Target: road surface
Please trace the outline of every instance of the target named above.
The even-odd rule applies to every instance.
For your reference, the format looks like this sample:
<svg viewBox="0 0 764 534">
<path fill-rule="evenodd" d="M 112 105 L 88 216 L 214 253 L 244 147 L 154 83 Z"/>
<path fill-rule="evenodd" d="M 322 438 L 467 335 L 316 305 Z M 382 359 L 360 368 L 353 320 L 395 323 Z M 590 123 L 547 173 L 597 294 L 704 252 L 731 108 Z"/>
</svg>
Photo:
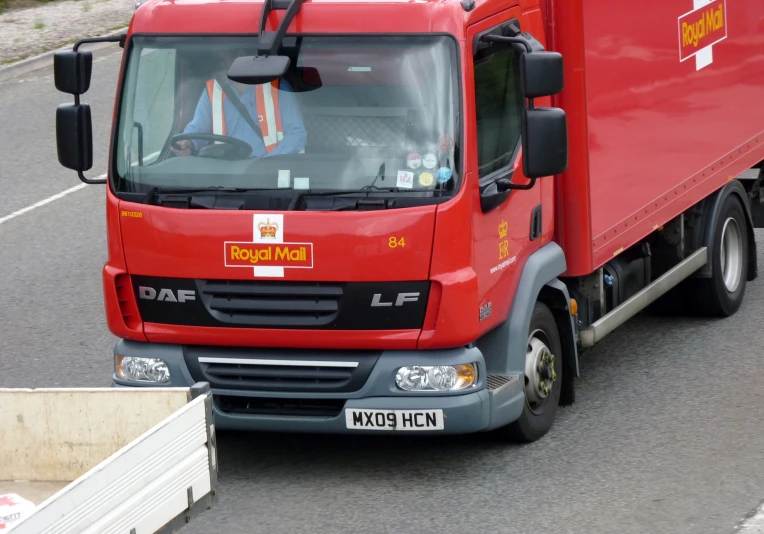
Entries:
<svg viewBox="0 0 764 534">
<path fill-rule="evenodd" d="M 551 433 L 541 441 L 524 447 L 500 445 L 480 435 L 439 440 L 226 434 L 220 436 L 221 495 L 219 505 L 182 530 L 186 533 L 342 533 L 477 532 L 501 533 L 642 534 L 648 533 L 731 534 L 764 500 L 764 333 L 764 277 L 749 286 L 742 309 L 735 317 L 721 321 L 640 317 L 617 331 L 582 358 L 577 403 L 561 412 Z M 70 190 L 81 182 L 57 163 L 54 130 L 56 105 L 70 100 L 55 91 L 50 69 L 0 83 L 0 387 L 109 386 L 113 338 L 104 325 L 100 272 L 106 257 L 103 186 L 91 186 Z M 112 51 L 97 53 L 91 90 L 83 100 L 93 105 L 96 153 L 93 177 L 105 171 L 105 156 L 120 56 Z M 758 232 L 759 264 L 764 268 L 764 233 Z M 24 209 L 68 189 L 68 194 L 21 213 Z"/>
</svg>

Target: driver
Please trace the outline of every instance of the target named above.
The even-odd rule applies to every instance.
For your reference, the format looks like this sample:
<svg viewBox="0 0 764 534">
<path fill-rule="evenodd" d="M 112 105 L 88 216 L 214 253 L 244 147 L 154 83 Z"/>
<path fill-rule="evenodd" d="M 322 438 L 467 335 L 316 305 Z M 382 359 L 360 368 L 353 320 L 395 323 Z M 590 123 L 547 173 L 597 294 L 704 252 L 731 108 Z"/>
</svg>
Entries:
<svg viewBox="0 0 764 534">
<path fill-rule="evenodd" d="M 193 119 L 185 128 L 183 133 L 209 133 L 236 138 L 249 144 L 253 148 L 250 157 L 259 158 L 271 155 L 300 153 L 304 150 L 307 134 L 302 121 L 300 110 L 291 87 L 284 79 L 277 80 L 268 84 L 248 85 L 235 82 L 226 78 L 239 100 L 262 130 L 262 137 L 255 132 L 232 103 L 216 80 L 212 79 L 208 80 L 197 105 Z M 171 146 L 172 153 L 178 156 L 188 155 L 210 143 L 203 140 L 184 140 L 177 142 L 178 148 Z M 231 53 L 224 58 L 229 69 L 236 55 Z"/>
</svg>

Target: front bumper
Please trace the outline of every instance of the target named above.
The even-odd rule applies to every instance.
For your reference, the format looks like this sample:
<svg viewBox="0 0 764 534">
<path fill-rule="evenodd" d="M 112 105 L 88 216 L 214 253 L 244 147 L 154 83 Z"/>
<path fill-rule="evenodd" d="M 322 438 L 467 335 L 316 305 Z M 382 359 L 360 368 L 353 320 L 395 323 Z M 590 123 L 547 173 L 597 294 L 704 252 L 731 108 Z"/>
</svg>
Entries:
<svg viewBox="0 0 764 534">
<path fill-rule="evenodd" d="M 383 351 L 375 353 L 376 360 L 362 386 L 353 391 L 339 392 L 259 390 L 212 386 L 216 426 L 221 429 L 259 431 L 347 434 L 359 433 L 372 434 L 400 433 L 394 430 L 348 428 L 345 413 L 347 409 L 389 410 L 443 410 L 443 430 L 416 430 L 415 434 L 466 434 L 494 429 L 516 420 L 522 412 L 524 401 L 523 382 L 519 376 L 488 375 L 482 353 L 476 348 L 457 348 L 456 349 L 425 351 Z M 395 369 L 405 365 L 449 365 L 475 363 L 478 365 L 478 381 L 475 386 L 462 392 L 404 392 L 397 389 L 394 382 Z M 120 340 L 115 347 L 115 354 L 126 356 L 160 358 L 166 362 L 171 372 L 171 380 L 161 386 L 176 387 L 188 387 L 201 379 L 194 351 L 186 346 L 135 342 Z M 254 404 L 288 402 L 294 403 L 329 402 L 337 407 L 337 413 L 317 415 L 237 412 L 225 408 L 231 399 L 244 404 L 251 398 Z M 303 360 L 315 356 L 310 351 L 294 350 L 273 352 L 266 349 L 243 349 L 234 349 L 234 356 L 244 358 L 279 358 L 287 360 Z M 158 385 L 123 381 L 114 374 L 113 386 L 145 387 Z M 204 354 L 216 354 L 215 348 L 202 348 Z M 232 349 L 225 349 L 226 356 L 232 356 Z M 327 359 L 326 351 L 322 351 L 322 359 Z"/>
</svg>

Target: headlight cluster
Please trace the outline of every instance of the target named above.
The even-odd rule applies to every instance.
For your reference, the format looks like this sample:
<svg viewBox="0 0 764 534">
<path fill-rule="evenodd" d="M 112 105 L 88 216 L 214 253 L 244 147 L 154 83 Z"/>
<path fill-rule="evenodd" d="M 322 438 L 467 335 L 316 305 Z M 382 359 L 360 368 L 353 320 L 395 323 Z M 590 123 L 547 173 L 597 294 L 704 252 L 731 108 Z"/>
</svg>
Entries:
<svg viewBox="0 0 764 534">
<path fill-rule="evenodd" d="M 116 358 L 116 373 L 121 379 L 125 380 L 154 383 L 167 383 L 170 379 L 170 371 L 167 365 L 162 359 L 152 358 L 133 357 L 118 355 Z"/>
<path fill-rule="evenodd" d="M 432 366 L 408 366 L 399 368 L 396 373 L 395 381 L 398 388 L 405 391 L 453 391 L 462 390 L 477 384 L 477 364 L 468 364 Z"/>
</svg>

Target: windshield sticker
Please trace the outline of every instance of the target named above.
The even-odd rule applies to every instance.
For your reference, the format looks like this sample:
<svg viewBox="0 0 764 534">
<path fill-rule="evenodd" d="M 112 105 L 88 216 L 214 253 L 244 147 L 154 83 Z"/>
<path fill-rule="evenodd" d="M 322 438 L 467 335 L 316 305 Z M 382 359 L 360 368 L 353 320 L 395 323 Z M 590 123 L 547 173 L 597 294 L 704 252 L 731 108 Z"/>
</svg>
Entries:
<svg viewBox="0 0 764 534">
<path fill-rule="evenodd" d="M 678 18 L 680 63 L 695 56 L 696 70 L 700 70 L 713 63 L 713 46 L 727 38 L 728 34 L 727 27 L 726 0 L 693 0 L 693 10 L 686 13 Z"/>
<path fill-rule="evenodd" d="M 445 184 L 450 180 L 452 176 L 452 172 L 450 168 L 446 167 L 440 167 L 437 172 L 437 180 L 439 184 Z"/>
<path fill-rule="evenodd" d="M 434 169 L 437 164 L 437 159 L 434 153 L 426 153 L 423 159 L 423 166 L 427 169 Z"/>
<path fill-rule="evenodd" d="M 448 136 L 444 136 L 439 140 L 438 145 L 442 151 L 446 152 L 450 152 L 454 147 L 454 142 L 452 138 Z"/>
<path fill-rule="evenodd" d="M 294 180 L 294 189 L 296 190 L 300 189 L 301 190 L 305 190 L 309 189 L 309 178 L 305 177 L 295 177 Z"/>
<path fill-rule="evenodd" d="M 419 175 L 418 180 L 421 186 L 428 187 L 433 184 L 433 176 L 431 173 L 427 172 L 423 172 Z"/>
<path fill-rule="evenodd" d="M 407 166 L 411 169 L 417 169 L 421 166 L 422 162 L 422 157 L 417 153 L 412 153 L 407 156 Z"/>
<path fill-rule="evenodd" d="M 284 269 L 289 268 L 313 268 L 313 243 L 284 242 L 284 227 L 283 214 L 253 215 L 253 240 L 249 242 L 224 242 L 224 266 L 229 267 L 243 267 L 253 269 L 255 277 L 284 277 Z"/>
<path fill-rule="evenodd" d="M 399 170 L 397 176 L 396 187 L 401 188 L 413 189 L 413 183 L 414 173 L 409 171 Z"/>
<path fill-rule="evenodd" d="M 278 170 L 278 188 L 290 188 L 290 170 Z"/>
</svg>

